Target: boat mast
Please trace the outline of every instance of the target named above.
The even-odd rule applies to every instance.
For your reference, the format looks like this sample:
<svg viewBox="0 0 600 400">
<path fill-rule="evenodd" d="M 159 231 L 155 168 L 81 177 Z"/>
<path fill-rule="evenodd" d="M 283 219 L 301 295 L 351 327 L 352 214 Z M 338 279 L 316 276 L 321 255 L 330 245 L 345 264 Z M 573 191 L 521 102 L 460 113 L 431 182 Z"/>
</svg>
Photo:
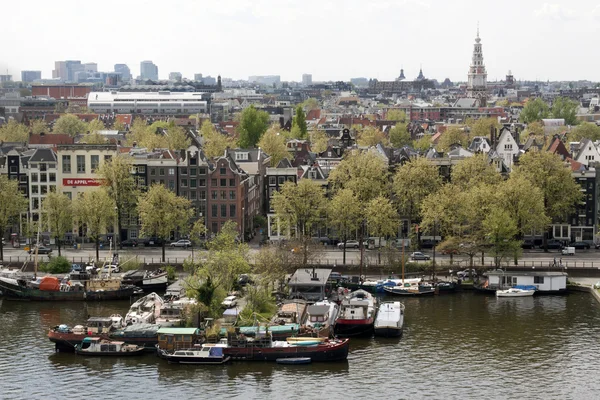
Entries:
<svg viewBox="0 0 600 400">
<path fill-rule="evenodd" d="M 404 282 L 405 266 L 405 240 L 403 237 L 402 242 L 402 249 L 401 262 L 402 286 L 404 286 Z"/>
<path fill-rule="evenodd" d="M 36 239 L 36 244 L 34 262 L 34 279 L 37 279 L 38 256 L 39 246 L 39 245 L 40 225 L 38 221 L 38 229 Z"/>
</svg>

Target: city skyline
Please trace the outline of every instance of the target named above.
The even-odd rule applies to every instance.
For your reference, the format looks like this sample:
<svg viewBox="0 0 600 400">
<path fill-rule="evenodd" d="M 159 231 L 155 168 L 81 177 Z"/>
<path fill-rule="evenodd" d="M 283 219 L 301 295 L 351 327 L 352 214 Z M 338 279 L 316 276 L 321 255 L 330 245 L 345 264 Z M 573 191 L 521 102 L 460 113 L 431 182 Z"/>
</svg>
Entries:
<svg viewBox="0 0 600 400">
<path fill-rule="evenodd" d="M 173 0 L 170 10 L 162 12 L 156 0 L 148 0 L 132 4 L 108 0 L 103 10 L 117 10 L 113 13 L 94 13 L 94 21 L 72 0 L 62 0 L 52 6 L 38 0 L 25 4 L 13 2 L 5 5 L 6 15 L 24 15 L 26 19 L 8 18 L 0 29 L 1 36 L 19 38 L 5 43 L 0 61 L 0 74 L 8 73 L 18 80 L 22 70 L 42 70 L 42 78 L 51 78 L 55 60 L 78 60 L 98 63 L 98 71 L 112 71 L 115 63 L 127 64 L 135 78 L 140 75 L 140 62 L 151 59 L 159 68 L 159 79 L 167 79 L 170 72 L 180 71 L 185 78 L 192 79 L 195 73 L 245 80 L 252 75 L 280 75 L 282 81 L 302 81 L 302 74 L 312 74 L 312 81 L 347 80 L 358 77 L 391 80 L 398 77 L 402 67 L 408 81 L 416 79 L 421 65 L 426 78 L 466 82 L 478 21 L 489 82 L 501 80 L 510 69 L 518 80 L 583 80 L 600 81 L 600 74 L 595 67 L 594 26 L 600 19 L 600 5 L 597 0 L 583 0 L 575 4 L 564 1 L 532 1 L 526 3 L 508 0 L 501 6 L 469 0 L 460 0 L 450 3 L 434 0 L 383 0 L 366 3 L 354 0 L 344 2 L 307 0 L 301 3 L 265 0 L 251 4 L 238 0 L 230 0 L 226 3 L 213 1 L 198 3 L 182 0 Z M 178 20 L 177 29 L 145 25 L 160 11 L 169 21 Z M 49 35 L 48 20 L 53 18 L 70 23 L 53 24 Z M 103 29 L 110 25 L 119 29 Z M 182 32 L 180 26 L 191 27 Z M 56 37 L 65 38 L 62 44 Z"/>
</svg>

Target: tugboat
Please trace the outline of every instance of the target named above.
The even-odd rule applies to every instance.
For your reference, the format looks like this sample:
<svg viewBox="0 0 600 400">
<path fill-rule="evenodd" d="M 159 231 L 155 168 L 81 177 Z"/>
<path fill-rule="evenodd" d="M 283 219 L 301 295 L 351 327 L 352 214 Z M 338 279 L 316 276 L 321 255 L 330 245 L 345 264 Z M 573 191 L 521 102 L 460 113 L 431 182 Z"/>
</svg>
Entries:
<svg viewBox="0 0 600 400">
<path fill-rule="evenodd" d="M 136 345 L 125 344 L 124 342 L 110 341 L 97 337 L 87 337 L 83 339 L 82 343 L 75 346 L 75 351 L 77 355 L 100 356 L 131 356 L 140 355 L 144 352 L 144 348 Z"/>
<path fill-rule="evenodd" d="M 341 336 L 371 336 L 373 333 L 374 322 L 376 314 L 376 300 L 371 294 L 364 290 L 360 289 L 351 293 L 342 300 L 340 311 L 334 327 L 334 334 Z"/>
</svg>

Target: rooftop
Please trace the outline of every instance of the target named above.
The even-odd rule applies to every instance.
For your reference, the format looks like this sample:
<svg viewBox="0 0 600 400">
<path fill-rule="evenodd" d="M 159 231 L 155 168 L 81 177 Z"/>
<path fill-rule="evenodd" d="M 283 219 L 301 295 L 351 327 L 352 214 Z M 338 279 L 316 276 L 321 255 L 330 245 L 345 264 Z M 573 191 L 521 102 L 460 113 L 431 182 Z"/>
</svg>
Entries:
<svg viewBox="0 0 600 400">
<path fill-rule="evenodd" d="M 289 284 L 290 287 L 298 286 L 315 285 L 324 286 L 326 283 L 332 270 L 333 269 L 316 268 L 314 269 L 308 268 L 306 269 L 297 269 L 290 279 Z"/>
</svg>

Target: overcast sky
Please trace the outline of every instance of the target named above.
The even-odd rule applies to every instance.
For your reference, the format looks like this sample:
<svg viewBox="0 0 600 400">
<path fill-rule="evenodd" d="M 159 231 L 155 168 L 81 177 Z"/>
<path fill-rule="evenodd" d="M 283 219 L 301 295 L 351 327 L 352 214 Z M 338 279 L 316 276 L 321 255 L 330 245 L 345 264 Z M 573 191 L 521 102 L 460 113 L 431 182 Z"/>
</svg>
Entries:
<svg viewBox="0 0 600 400">
<path fill-rule="evenodd" d="M 489 81 L 503 78 L 510 68 L 517 79 L 564 80 L 600 80 L 600 50 L 597 45 L 597 27 L 600 22 L 600 0 L 503 0 L 226 0 L 107 0 L 89 3 L 78 0 L 30 0 L 3 2 L 0 29 L 0 75 L 7 71 L 19 80 L 21 69 L 42 70 L 42 78 L 50 78 L 55 60 L 71 59 L 97 63 L 99 71 L 112 71 L 115 63 L 127 63 L 135 77 L 139 74 L 140 60 L 151 60 L 158 65 L 160 79 L 166 79 L 169 72 L 176 71 L 191 79 L 194 73 L 243 79 L 251 75 L 279 74 L 283 80 L 300 81 L 302 73 L 311 73 L 314 80 L 347 80 L 355 76 L 391 80 L 398 76 L 402 66 L 408 79 L 415 79 L 421 64 L 425 77 L 466 81 L 478 20 Z"/>
</svg>

